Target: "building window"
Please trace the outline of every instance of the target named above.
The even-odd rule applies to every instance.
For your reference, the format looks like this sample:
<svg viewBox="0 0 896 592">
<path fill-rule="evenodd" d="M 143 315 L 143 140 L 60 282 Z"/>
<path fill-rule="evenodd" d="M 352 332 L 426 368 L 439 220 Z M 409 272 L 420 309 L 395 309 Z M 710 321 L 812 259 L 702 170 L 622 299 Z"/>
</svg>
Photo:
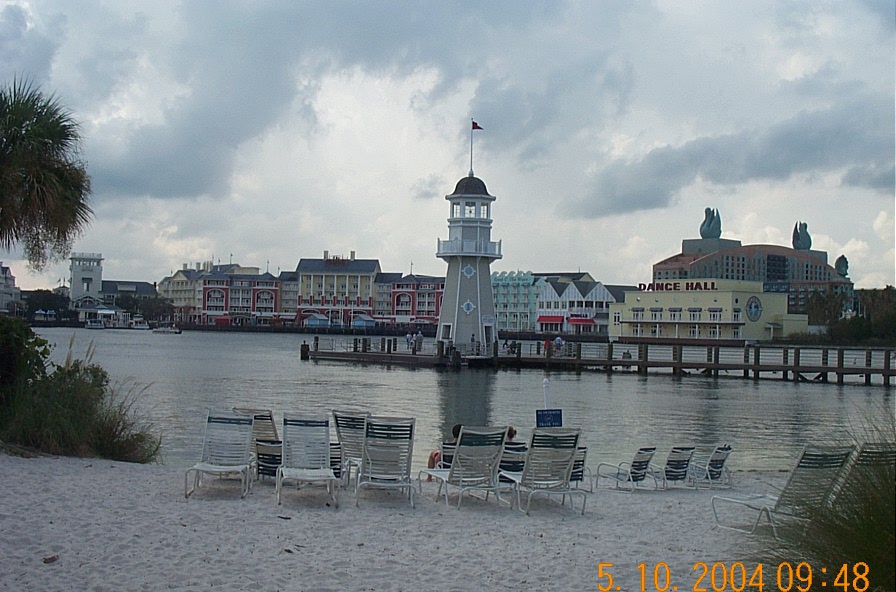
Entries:
<svg viewBox="0 0 896 592">
<path fill-rule="evenodd" d="M 476 218 L 476 202 L 465 202 L 465 208 L 464 217 L 469 218 Z"/>
<path fill-rule="evenodd" d="M 617 326 L 621 324 L 621 312 L 617 312 L 619 311 L 613 313 L 613 322 L 614 326 Z"/>
<path fill-rule="evenodd" d="M 690 325 L 689 327 L 689 331 L 688 336 L 691 338 L 696 338 L 700 336 L 699 325 Z"/>
</svg>

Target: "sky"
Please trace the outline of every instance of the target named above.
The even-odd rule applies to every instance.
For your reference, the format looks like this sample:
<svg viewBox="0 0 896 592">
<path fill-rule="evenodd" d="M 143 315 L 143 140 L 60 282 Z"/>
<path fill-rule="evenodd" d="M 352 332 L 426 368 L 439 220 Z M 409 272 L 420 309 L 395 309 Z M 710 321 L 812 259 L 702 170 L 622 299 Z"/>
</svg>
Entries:
<svg viewBox="0 0 896 592">
<path fill-rule="evenodd" d="M 299 259 L 336 255 L 379 260 L 382 271 L 444 275 L 448 265 L 435 256 L 438 239 L 447 240 L 448 195 L 471 168 L 471 118 L 481 126 L 472 139 L 474 172 L 494 195 L 492 240 L 502 242 L 503 259 L 493 262 L 491 271 L 586 272 L 607 285 L 650 282 L 652 265 L 681 251 L 681 240 L 698 238 L 705 207 L 719 210 L 723 237 L 749 244 L 790 245 L 794 224 L 805 221 L 815 250 L 827 251 L 829 264 L 844 254 L 857 289 L 896 285 L 894 217 L 895 0 L 607 1 L 526 0 L 398 2 L 0 0 L 0 85 L 24 77 L 58 98 L 82 127 L 81 156 L 91 177 L 93 219 L 73 250 L 103 254 L 104 279 L 157 282 L 189 262 L 238 263 L 274 273 L 296 269 Z M 20 250 L 0 252 L 22 289 L 53 288 L 69 275 L 67 260 L 36 274 L 28 269 Z"/>
</svg>

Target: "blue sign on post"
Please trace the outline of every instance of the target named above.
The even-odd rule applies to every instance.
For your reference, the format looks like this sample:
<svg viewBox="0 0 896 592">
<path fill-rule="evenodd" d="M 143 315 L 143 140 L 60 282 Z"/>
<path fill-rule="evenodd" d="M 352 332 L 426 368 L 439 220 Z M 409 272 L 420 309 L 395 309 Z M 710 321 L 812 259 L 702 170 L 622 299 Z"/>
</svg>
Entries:
<svg viewBox="0 0 896 592">
<path fill-rule="evenodd" d="M 545 427 L 562 427 L 562 409 L 540 409 L 536 411 L 536 427 L 540 428 Z"/>
</svg>

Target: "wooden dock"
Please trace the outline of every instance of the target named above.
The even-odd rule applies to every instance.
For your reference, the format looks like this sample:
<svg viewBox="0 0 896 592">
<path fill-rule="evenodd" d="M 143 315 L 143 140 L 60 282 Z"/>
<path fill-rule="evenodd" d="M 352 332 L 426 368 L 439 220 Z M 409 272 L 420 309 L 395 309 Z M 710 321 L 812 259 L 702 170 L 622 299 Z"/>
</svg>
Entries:
<svg viewBox="0 0 896 592">
<path fill-rule="evenodd" d="M 314 345 L 303 345 L 302 359 L 440 368 L 530 368 L 550 371 L 599 372 L 670 373 L 677 376 L 694 375 L 740 377 L 744 378 L 845 384 L 850 377 L 860 377 L 859 383 L 890 386 L 896 371 L 893 348 L 875 349 L 756 346 L 737 347 L 676 345 L 569 344 L 558 353 L 549 348 L 545 352 L 540 344 L 534 343 L 518 348 L 513 354 L 499 353 L 496 343 L 491 352 L 473 351 L 417 351 L 413 348 L 407 349 L 395 338 L 360 338 L 341 348 L 323 347 L 316 339 Z"/>
</svg>

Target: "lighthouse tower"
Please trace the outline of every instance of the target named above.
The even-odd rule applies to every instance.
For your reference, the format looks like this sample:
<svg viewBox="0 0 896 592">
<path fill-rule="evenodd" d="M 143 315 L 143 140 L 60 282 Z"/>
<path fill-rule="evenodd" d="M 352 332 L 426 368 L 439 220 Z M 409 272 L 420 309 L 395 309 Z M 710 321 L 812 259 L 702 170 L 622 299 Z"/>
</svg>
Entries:
<svg viewBox="0 0 896 592">
<path fill-rule="evenodd" d="M 438 339 L 445 342 L 451 341 L 457 346 L 472 346 L 473 351 L 482 350 L 497 339 L 495 324 L 495 307 L 490 274 L 491 261 L 501 258 L 501 242 L 491 242 L 491 204 L 497 199 L 489 194 L 483 181 L 473 175 L 472 170 L 469 176 L 461 179 L 457 184 L 453 193 L 445 197 L 451 206 L 448 220 L 449 232 L 448 240 L 438 240 L 437 256 L 447 262 L 448 266 L 439 320 Z"/>
</svg>

